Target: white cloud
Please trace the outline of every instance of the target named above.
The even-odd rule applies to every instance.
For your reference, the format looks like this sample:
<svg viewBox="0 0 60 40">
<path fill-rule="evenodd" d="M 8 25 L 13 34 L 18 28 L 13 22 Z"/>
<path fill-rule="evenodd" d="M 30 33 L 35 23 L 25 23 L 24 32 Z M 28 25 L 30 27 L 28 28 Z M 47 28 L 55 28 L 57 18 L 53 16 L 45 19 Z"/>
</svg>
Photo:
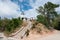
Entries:
<svg viewBox="0 0 60 40">
<path fill-rule="evenodd" d="M 0 16 L 3 17 L 9 17 L 7 18 L 16 17 L 17 16 L 19 12 L 16 10 L 19 10 L 19 6 L 15 4 L 9 0 L 8 2 L 8 0 L 2 1 L 0 0 Z"/>
<path fill-rule="evenodd" d="M 56 8 L 56 10 L 59 14 L 60 12 L 60 7 Z"/>
<path fill-rule="evenodd" d="M 29 18 L 33 18 L 31 17 L 36 18 L 37 14 L 36 10 L 34 9 L 30 9 L 30 10 L 23 12 L 25 13 L 25 17 Z"/>
<path fill-rule="evenodd" d="M 30 0 L 30 5 L 34 8 L 38 8 L 38 7 L 43 5 L 48 2 L 57 3 L 55 4 L 60 4 L 60 0 L 55 1 L 57 0 L 36 0 L 35 4 L 34 2 L 33 4 L 32 0 Z"/>
<path fill-rule="evenodd" d="M 7 18 L 15 17 L 19 17 L 21 12 L 20 11 L 16 11 L 20 9 L 18 5 L 17 4 L 12 2 L 9 0 L 3 0 L 5 1 L 0 0 L 0 16 L 3 17 L 9 17 Z M 34 19 L 37 15 L 36 9 L 40 6 L 44 5 L 45 3 L 49 1 L 55 3 L 60 4 L 60 0 L 36 0 L 36 2 L 34 4 L 32 0 L 30 0 L 30 5 L 34 8 L 26 11 L 25 12 L 25 16 L 29 18 L 32 17 L 34 17 Z M 57 10 L 60 10 L 60 8 L 57 8 Z M 21 2 L 24 0 L 19 0 Z"/>
<path fill-rule="evenodd" d="M 56 4 L 60 4 L 59 1 L 60 3 L 60 0 L 36 0 L 35 4 L 34 2 L 33 4 L 32 0 L 30 0 L 30 4 L 33 8 L 33 9 L 26 11 L 27 15 L 27 17 L 36 17 L 37 15 L 36 9 L 40 6 L 43 6 L 45 3 L 50 2 L 55 3 Z M 55 10 L 60 11 L 60 8 L 58 8 Z"/>
</svg>

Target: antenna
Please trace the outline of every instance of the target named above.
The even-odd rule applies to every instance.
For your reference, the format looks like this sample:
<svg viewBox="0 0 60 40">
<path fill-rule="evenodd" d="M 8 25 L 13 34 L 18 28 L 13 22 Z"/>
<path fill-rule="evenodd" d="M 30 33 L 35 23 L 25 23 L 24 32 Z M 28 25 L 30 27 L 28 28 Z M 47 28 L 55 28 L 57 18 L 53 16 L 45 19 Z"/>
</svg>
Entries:
<svg viewBox="0 0 60 40">
<path fill-rule="evenodd" d="M 21 15 L 25 15 L 23 11 L 22 10 Z"/>
</svg>

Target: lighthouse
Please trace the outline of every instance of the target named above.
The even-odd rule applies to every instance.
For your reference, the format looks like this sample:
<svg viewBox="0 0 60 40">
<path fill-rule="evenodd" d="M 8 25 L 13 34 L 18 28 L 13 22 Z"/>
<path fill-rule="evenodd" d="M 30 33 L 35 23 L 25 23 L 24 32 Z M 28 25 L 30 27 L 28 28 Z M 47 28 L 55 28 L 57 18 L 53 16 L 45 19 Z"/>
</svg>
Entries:
<svg viewBox="0 0 60 40">
<path fill-rule="evenodd" d="M 20 18 L 24 21 L 28 19 L 26 18 L 24 12 L 22 12 L 20 17 L 22 17 Z"/>
</svg>

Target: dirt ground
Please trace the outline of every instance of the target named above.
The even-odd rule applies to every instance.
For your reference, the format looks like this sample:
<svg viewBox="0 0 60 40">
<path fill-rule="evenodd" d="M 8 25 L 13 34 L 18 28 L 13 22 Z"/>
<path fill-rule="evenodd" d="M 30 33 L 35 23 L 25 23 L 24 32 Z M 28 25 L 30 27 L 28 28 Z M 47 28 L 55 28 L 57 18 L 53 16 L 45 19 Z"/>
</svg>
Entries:
<svg viewBox="0 0 60 40">
<path fill-rule="evenodd" d="M 31 31 L 29 36 L 22 39 L 23 40 L 60 40 L 60 31 L 55 30 L 54 32 L 50 32 L 46 34 L 46 33 L 42 35 L 40 34 L 35 33 L 37 32 L 33 33 Z"/>
</svg>

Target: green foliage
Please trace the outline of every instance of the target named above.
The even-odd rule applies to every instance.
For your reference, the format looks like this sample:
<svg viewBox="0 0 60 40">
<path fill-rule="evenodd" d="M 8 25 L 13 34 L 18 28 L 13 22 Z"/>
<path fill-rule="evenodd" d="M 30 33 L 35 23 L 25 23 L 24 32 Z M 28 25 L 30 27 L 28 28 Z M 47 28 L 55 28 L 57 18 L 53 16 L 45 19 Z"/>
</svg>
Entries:
<svg viewBox="0 0 60 40">
<path fill-rule="evenodd" d="M 14 31 L 18 26 L 19 28 L 22 23 L 22 20 L 19 18 L 14 18 L 10 19 L 4 18 L 5 19 L 0 19 L 0 31 L 3 30 L 6 32 L 10 33 Z"/>
<path fill-rule="evenodd" d="M 49 2 L 45 3 L 44 7 L 47 11 L 51 11 L 58 7 L 59 7 L 59 5 L 51 3 L 52 2 Z"/>
<path fill-rule="evenodd" d="M 45 17 L 41 15 L 38 15 L 37 17 L 37 21 L 47 26 L 48 26 L 48 23 Z"/>
<path fill-rule="evenodd" d="M 59 7 L 59 5 L 58 4 L 54 4 L 50 2 L 48 2 L 43 5 L 45 6 L 40 6 L 39 9 L 36 10 L 41 14 L 37 16 L 37 21 L 39 21 L 39 22 L 44 24 L 48 26 L 52 26 L 51 23 L 51 21 L 53 21 L 55 17 L 59 16 L 58 15 L 56 11 L 55 12 L 55 8 Z M 41 15 L 42 15 L 42 16 L 41 17 Z"/>
<path fill-rule="evenodd" d="M 52 23 L 54 28 L 60 30 L 60 15 L 57 17 L 56 17 Z"/>
</svg>

